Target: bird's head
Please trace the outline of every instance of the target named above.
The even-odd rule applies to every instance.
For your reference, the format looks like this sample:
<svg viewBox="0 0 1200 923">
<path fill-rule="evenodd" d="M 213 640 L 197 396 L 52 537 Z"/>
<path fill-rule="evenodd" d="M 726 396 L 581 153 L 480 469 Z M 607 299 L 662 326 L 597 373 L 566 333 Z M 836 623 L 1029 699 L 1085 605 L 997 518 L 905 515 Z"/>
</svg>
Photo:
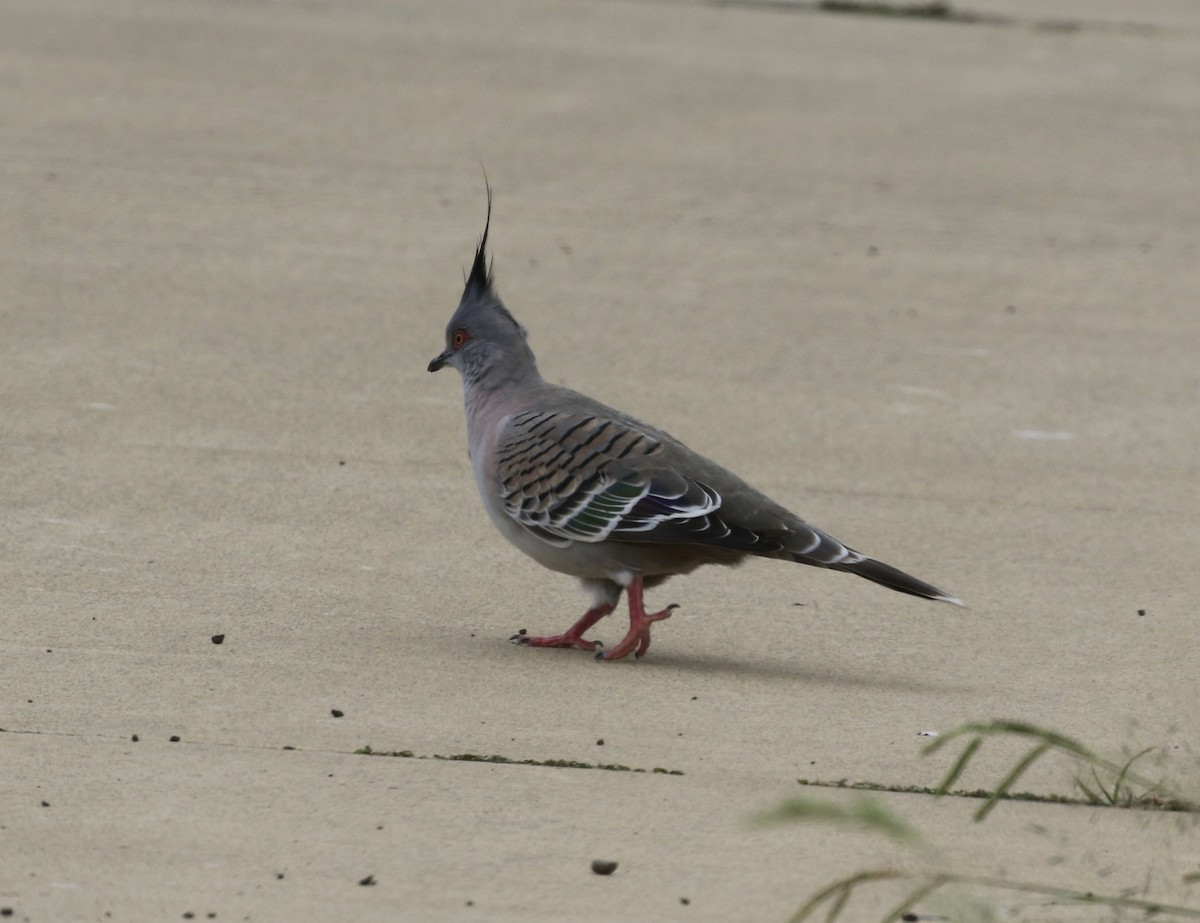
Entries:
<svg viewBox="0 0 1200 923">
<path fill-rule="evenodd" d="M 527 342 L 527 333 L 505 306 L 494 289 L 492 273 L 487 261 L 486 250 L 492 200 L 491 188 L 487 186 L 488 208 L 487 219 L 459 305 L 446 327 L 445 349 L 429 363 L 428 371 L 434 372 L 448 365 L 458 369 L 467 387 L 478 385 L 494 387 L 507 380 L 536 371 L 536 362 Z"/>
</svg>

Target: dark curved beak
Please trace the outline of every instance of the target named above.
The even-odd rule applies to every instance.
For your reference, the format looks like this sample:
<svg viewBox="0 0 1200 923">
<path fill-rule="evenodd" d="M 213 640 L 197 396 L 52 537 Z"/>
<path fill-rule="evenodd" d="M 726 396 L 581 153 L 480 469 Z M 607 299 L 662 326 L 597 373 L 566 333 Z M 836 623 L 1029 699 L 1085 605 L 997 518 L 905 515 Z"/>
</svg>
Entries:
<svg viewBox="0 0 1200 923">
<path fill-rule="evenodd" d="M 429 363 L 427 371 L 431 372 L 435 372 L 441 369 L 448 363 L 450 355 L 449 350 L 445 350 Z"/>
</svg>

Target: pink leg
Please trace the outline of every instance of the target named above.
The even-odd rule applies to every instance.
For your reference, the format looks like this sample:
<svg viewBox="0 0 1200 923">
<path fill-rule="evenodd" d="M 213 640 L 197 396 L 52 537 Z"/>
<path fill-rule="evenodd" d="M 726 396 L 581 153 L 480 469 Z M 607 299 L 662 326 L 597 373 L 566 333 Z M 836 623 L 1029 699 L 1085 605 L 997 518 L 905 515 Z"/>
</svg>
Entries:
<svg viewBox="0 0 1200 923">
<path fill-rule="evenodd" d="M 677 606 L 673 604 L 664 609 L 654 613 L 646 613 L 643 601 L 643 578 L 637 576 L 627 589 L 630 617 L 630 628 L 625 638 L 610 650 L 597 653 L 597 659 L 610 660 L 620 659 L 632 652 L 638 658 L 642 657 L 647 651 L 650 645 L 650 627 L 654 622 L 668 618 Z"/>
<path fill-rule="evenodd" d="M 582 638 L 583 634 L 602 618 L 612 612 L 615 607 L 613 604 L 601 604 L 592 607 L 576 622 L 562 634 L 550 636 L 527 636 L 523 630 L 509 639 L 518 643 L 536 647 L 571 647 L 589 651 L 595 650 L 596 643 Z"/>
</svg>

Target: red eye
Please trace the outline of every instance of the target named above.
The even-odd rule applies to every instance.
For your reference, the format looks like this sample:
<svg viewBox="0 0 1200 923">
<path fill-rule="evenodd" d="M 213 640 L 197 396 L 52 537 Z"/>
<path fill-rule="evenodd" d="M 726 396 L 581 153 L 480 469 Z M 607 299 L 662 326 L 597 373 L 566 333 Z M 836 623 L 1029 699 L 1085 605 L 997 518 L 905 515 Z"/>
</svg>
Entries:
<svg viewBox="0 0 1200 923">
<path fill-rule="evenodd" d="M 459 328 L 452 333 L 450 342 L 453 349 L 460 349 L 470 339 L 469 335 L 465 329 Z"/>
</svg>

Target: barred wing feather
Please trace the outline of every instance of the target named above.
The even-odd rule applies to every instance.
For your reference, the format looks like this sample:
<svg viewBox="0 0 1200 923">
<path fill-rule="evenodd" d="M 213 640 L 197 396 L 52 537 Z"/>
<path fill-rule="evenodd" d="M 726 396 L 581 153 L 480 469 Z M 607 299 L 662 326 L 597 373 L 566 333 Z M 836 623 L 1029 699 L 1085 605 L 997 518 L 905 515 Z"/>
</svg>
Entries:
<svg viewBox="0 0 1200 923">
<path fill-rule="evenodd" d="M 614 420 L 583 413 L 529 412 L 514 415 L 497 452 L 501 494 L 506 512 L 541 538 L 562 546 L 574 541 L 599 542 L 609 539 L 656 541 L 655 531 L 664 524 L 702 519 L 718 509 L 722 500 L 717 492 L 662 464 L 663 445 L 650 435 Z"/>
</svg>

